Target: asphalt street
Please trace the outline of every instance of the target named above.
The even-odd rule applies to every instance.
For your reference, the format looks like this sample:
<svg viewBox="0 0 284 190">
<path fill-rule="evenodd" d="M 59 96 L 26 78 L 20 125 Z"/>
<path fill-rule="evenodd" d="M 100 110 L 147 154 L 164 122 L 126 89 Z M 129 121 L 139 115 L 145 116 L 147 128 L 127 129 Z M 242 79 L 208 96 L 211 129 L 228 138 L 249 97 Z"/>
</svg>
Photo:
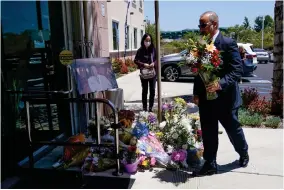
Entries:
<svg viewBox="0 0 284 190">
<path fill-rule="evenodd" d="M 239 85 L 241 89 L 242 90 L 244 90 L 246 88 L 256 88 L 260 95 L 268 98 L 272 98 L 270 94 L 272 90 L 272 86 L 273 68 L 274 63 L 269 63 L 267 64 L 258 64 L 258 67 L 254 73 L 254 76 L 252 77 L 243 77 L 243 81 Z"/>
</svg>

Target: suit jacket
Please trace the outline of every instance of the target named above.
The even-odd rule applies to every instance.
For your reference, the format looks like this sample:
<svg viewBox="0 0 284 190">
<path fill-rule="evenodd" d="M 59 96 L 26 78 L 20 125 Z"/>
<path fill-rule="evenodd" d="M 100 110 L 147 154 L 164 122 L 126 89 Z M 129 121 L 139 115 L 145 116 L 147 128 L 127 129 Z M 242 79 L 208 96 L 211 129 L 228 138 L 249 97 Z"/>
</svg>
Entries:
<svg viewBox="0 0 284 190">
<path fill-rule="evenodd" d="M 218 95 L 217 101 L 220 102 L 220 106 L 225 106 L 229 107 L 233 109 L 239 107 L 242 103 L 239 86 L 238 87 L 238 82 L 242 75 L 243 71 L 242 62 L 238 48 L 237 44 L 232 38 L 224 37 L 220 32 L 215 40 L 214 44 L 217 49 L 221 51 L 221 55 L 222 57 L 223 63 L 220 70 L 217 75 L 220 79 L 219 83 L 222 89 L 217 91 Z M 198 74 L 194 81 L 194 85 L 193 94 L 199 96 L 199 106 L 206 106 L 207 101 L 206 98 L 206 89 L 204 84 L 202 80 Z"/>
</svg>

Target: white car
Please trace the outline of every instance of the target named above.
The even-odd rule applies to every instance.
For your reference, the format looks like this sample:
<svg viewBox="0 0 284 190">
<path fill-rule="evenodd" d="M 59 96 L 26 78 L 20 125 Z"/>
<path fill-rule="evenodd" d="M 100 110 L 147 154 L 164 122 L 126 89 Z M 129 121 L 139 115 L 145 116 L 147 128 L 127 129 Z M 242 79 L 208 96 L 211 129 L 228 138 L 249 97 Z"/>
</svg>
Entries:
<svg viewBox="0 0 284 190">
<path fill-rule="evenodd" d="M 253 50 L 257 55 L 257 59 L 259 63 L 263 62 L 267 64 L 269 61 L 269 54 L 266 50 L 259 48 L 254 48 Z"/>
<path fill-rule="evenodd" d="M 253 44 L 249 43 L 237 43 L 238 47 L 240 47 L 240 46 L 244 48 L 246 52 L 246 58 L 248 59 L 252 59 L 252 63 L 256 65 L 258 63 L 257 59 L 257 55 L 252 49 Z"/>
</svg>

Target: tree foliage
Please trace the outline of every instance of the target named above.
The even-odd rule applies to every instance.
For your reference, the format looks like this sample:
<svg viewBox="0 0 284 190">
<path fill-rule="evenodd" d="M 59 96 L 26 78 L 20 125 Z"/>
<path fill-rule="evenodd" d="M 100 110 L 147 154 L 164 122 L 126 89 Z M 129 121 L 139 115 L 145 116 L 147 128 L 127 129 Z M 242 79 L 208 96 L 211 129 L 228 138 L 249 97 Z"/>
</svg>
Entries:
<svg viewBox="0 0 284 190">
<path fill-rule="evenodd" d="M 245 17 L 243 22 L 243 26 L 245 29 L 249 29 L 250 28 L 250 24 L 249 21 L 247 17 Z"/>
<path fill-rule="evenodd" d="M 273 28 L 274 24 L 274 21 L 271 16 L 267 15 L 264 18 L 264 29 L 269 28 Z M 256 16 L 254 28 L 257 32 L 260 32 L 262 29 L 263 18 L 262 16 L 258 16 L 257 18 Z"/>
<path fill-rule="evenodd" d="M 156 44 L 156 29 L 155 24 L 148 23 L 146 26 L 145 32 L 151 35 L 153 39 L 152 38 L 152 42 L 155 46 Z"/>
<path fill-rule="evenodd" d="M 237 25 L 230 27 L 226 29 L 222 29 L 221 33 L 225 36 L 227 36 L 233 38 L 238 42 L 243 43 L 252 43 L 254 47 L 261 47 L 262 43 L 262 31 L 257 28 L 262 27 L 262 17 L 260 16 L 255 19 L 255 26 L 256 27 L 252 28 L 247 17 L 245 17 L 243 22 L 242 25 Z M 265 16 L 264 25 L 264 38 L 263 43 L 264 49 L 267 49 L 272 50 L 274 45 L 274 20 L 268 15 Z M 172 41 L 174 42 L 166 43 L 162 44 L 162 47 L 166 49 L 168 53 L 172 48 L 172 53 L 184 50 L 185 48 L 181 40 L 185 40 L 190 38 L 195 39 L 200 34 L 197 32 L 188 32 L 181 38 L 183 39 Z"/>
</svg>

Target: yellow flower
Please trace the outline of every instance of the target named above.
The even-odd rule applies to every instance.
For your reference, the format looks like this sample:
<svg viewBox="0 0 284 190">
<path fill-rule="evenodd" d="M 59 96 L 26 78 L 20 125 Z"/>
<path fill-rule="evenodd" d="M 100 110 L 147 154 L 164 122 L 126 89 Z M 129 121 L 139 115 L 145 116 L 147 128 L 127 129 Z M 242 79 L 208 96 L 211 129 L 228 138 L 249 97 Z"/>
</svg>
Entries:
<svg viewBox="0 0 284 190">
<path fill-rule="evenodd" d="M 148 165 L 148 161 L 146 160 L 145 160 L 140 164 L 143 166 L 147 166 Z"/>
<path fill-rule="evenodd" d="M 206 50 L 210 52 L 213 52 L 216 48 L 212 42 L 210 45 L 206 45 Z"/>
<path fill-rule="evenodd" d="M 175 102 L 182 105 L 186 105 L 186 103 L 184 99 L 180 98 L 175 98 Z"/>
<path fill-rule="evenodd" d="M 162 137 L 163 135 L 163 133 L 161 132 L 157 132 L 156 135 L 158 138 Z"/>
<path fill-rule="evenodd" d="M 194 120 L 199 120 L 200 119 L 199 114 L 193 113 L 194 114 L 189 114 L 189 117 Z"/>
</svg>

